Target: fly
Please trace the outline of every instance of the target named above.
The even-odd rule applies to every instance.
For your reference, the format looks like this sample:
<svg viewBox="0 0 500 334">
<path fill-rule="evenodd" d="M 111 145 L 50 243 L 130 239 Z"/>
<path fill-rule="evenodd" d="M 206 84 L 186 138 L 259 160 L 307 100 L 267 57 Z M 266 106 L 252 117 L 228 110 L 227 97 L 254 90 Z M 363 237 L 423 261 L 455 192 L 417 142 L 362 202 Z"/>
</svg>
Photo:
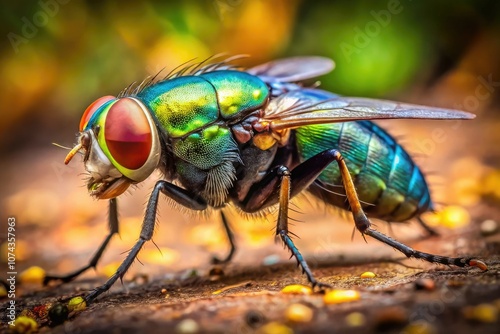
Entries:
<svg viewBox="0 0 500 334">
<path fill-rule="evenodd" d="M 334 67 L 333 61 L 320 57 L 295 57 L 271 62 L 245 70 L 232 66 L 231 59 L 211 64 L 207 62 L 186 64 L 161 79 L 151 76 L 138 85 L 130 86 L 118 95 L 99 98 L 86 109 L 81 119 L 77 144 L 66 157 L 66 165 L 78 151 L 83 153 L 85 169 L 91 175 L 86 188 L 94 198 L 109 200 L 109 233 L 88 265 L 68 275 L 45 277 L 45 284 L 53 280 L 70 281 L 88 269 L 94 267 L 114 234 L 118 232 L 117 198 L 132 185 L 143 181 L 159 168 L 165 177 L 156 183 L 149 198 L 139 239 L 115 273 L 105 284 L 93 290 L 85 299 L 90 302 L 107 290 L 124 275 L 145 243 L 152 239 L 159 196 L 167 196 L 186 208 L 197 211 L 210 209 L 219 211 L 231 244 L 231 251 L 225 259 L 214 258 L 215 263 L 228 262 L 235 252 L 232 232 L 222 210 L 229 203 L 246 213 L 259 212 L 274 205 L 278 207 L 276 233 L 295 258 L 312 286 L 328 286 L 316 279 L 290 236 L 288 225 L 289 200 L 304 191 L 326 203 L 351 211 L 356 228 L 364 236 L 370 236 L 398 250 L 408 257 L 423 259 L 429 262 L 462 267 L 474 266 L 486 271 L 486 265 L 478 259 L 444 257 L 415 250 L 383 234 L 372 227 L 369 217 L 394 222 L 407 221 L 415 217 L 430 233 L 434 233 L 420 218 L 420 214 L 435 209 L 423 174 L 407 152 L 383 129 L 371 121 L 377 119 L 472 119 L 475 115 L 461 111 L 364 98 L 344 97 L 313 87 L 306 87 L 301 82 L 330 72 Z"/>
</svg>

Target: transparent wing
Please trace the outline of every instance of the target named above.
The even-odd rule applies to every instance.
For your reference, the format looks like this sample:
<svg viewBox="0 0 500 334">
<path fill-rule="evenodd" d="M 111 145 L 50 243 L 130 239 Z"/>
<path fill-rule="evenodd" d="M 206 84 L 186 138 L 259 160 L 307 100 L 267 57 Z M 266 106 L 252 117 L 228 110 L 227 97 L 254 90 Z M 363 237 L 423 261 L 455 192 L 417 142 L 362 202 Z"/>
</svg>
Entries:
<svg viewBox="0 0 500 334">
<path fill-rule="evenodd" d="M 280 130 L 308 125 L 360 120 L 389 119 L 471 119 L 476 116 L 466 112 L 451 109 L 437 108 L 391 101 L 352 97 L 340 97 L 320 90 L 308 89 L 302 89 L 283 94 L 270 102 L 264 111 L 261 122 L 268 124 L 272 130 Z"/>
<path fill-rule="evenodd" d="M 270 62 L 248 69 L 247 72 L 254 75 L 262 77 L 265 81 L 266 78 L 272 79 L 269 81 L 292 82 L 296 82 L 320 76 L 330 72 L 334 69 L 335 64 L 331 59 L 322 57 L 311 56 L 307 57 L 297 57 L 287 58 Z"/>
</svg>

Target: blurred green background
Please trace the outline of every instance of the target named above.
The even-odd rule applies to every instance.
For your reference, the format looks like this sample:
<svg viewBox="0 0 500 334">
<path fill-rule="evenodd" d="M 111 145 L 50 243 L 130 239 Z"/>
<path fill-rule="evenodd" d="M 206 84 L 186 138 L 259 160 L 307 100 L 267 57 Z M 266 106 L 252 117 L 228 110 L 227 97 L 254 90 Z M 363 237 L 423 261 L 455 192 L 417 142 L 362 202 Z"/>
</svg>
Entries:
<svg viewBox="0 0 500 334">
<path fill-rule="evenodd" d="M 410 102 L 427 102 L 452 107 L 463 102 L 464 96 L 473 95 L 480 76 L 492 75 L 494 81 L 500 81 L 500 4 L 494 1 L 342 1 L 254 0 L 161 1 L 143 1 L 124 4 L 118 1 L 73 1 L 42 0 L 30 2 L 12 2 L 2 7 L 0 28 L 3 36 L 0 65 L 2 76 L 0 131 L 2 155 L 21 150 L 47 146 L 53 141 L 68 145 L 72 144 L 79 119 L 86 106 L 100 96 L 117 93 L 133 81 L 139 81 L 165 67 L 169 69 L 192 58 L 202 59 L 217 53 L 248 54 L 252 57 L 240 63 L 250 65 L 289 55 L 321 55 L 333 58 L 337 64 L 335 72 L 322 79 L 323 87 L 342 94 L 403 99 Z M 478 113 L 498 102 L 498 86 L 486 98 L 461 108 Z"/>
</svg>

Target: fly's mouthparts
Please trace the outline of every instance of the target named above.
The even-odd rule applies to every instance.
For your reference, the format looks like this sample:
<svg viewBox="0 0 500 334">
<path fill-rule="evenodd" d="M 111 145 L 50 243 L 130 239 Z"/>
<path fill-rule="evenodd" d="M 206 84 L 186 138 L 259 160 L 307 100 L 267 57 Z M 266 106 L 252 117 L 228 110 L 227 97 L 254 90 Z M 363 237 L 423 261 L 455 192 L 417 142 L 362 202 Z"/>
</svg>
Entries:
<svg viewBox="0 0 500 334">
<path fill-rule="evenodd" d="M 72 149 L 71 150 L 66 157 L 64 161 L 65 165 L 67 165 L 78 151 L 82 148 L 82 144 L 81 143 L 77 145 Z"/>
</svg>

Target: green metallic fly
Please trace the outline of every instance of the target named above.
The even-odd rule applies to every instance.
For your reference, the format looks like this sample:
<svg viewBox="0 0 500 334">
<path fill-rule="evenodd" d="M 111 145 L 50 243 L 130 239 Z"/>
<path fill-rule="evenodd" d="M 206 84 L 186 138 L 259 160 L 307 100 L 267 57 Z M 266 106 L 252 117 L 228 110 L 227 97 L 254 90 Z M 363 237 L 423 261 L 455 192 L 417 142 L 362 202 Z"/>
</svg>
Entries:
<svg viewBox="0 0 500 334">
<path fill-rule="evenodd" d="M 460 111 L 363 98 L 343 97 L 312 87 L 306 87 L 299 82 L 329 73 L 335 65 L 331 60 L 319 57 L 298 57 L 275 61 L 245 70 L 230 65 L 235 57 L 215 63 L 186 63 L 161 79 L 151 76 L 138 85 L 131 85 L 116 97 L 106 95 L 88 106 L 81 119 L 77 144 L 66 157 L 66 165 L 78 151 L 83 153 L 85 168 L 89 174 L 88 189 L 91 195 L 99 199 L 110 199 L 109 234 L 88 265 L 66 276 L 46 276 L 45 283 L 54 280 L 70 281 L 86 270 L 95 266 L 113 235 L 118 232 L 117 197 L 131 185 L 144 181 L 157 168 L 163 172 L 164 180 L 157 181 L 149 198 L 139 239 L 115 273 L 107 282 L 86 296 L 86 301 L 90 302 L 107 290 L 124 275 L 145 243 L 152 238 L 160 193 L 191 210 L 221 209 L 230 204 L 248 214 L 278 205 L 276 233 L 295 257 L 312 286 L 326 286 L 315 278 L 290 236 L 288 225 L 289 200 L 301 192 L 308 192 L 326 203 L 352 212 L 356 228 L 361 232 L 395 248 L 407 256 L 448 265 L 488 268 L 481 260 L 445 257 L 417 251 L 373 229 L 368 216 L 391 222 L 400 222 L 415 218 L 431 233 L 419 216 L 433 207 L 427 184 L 422 173 L 406 151 L 386 132 L 369 120 L 396 118 L 431 119 L 473 119 L 474 115 Z M 231 251 L 226 258 L 215 262 L 228 262 L 235 250 L 232 234 L 225 217 L 220 214 L 231 244 Z"/>
</svg>

